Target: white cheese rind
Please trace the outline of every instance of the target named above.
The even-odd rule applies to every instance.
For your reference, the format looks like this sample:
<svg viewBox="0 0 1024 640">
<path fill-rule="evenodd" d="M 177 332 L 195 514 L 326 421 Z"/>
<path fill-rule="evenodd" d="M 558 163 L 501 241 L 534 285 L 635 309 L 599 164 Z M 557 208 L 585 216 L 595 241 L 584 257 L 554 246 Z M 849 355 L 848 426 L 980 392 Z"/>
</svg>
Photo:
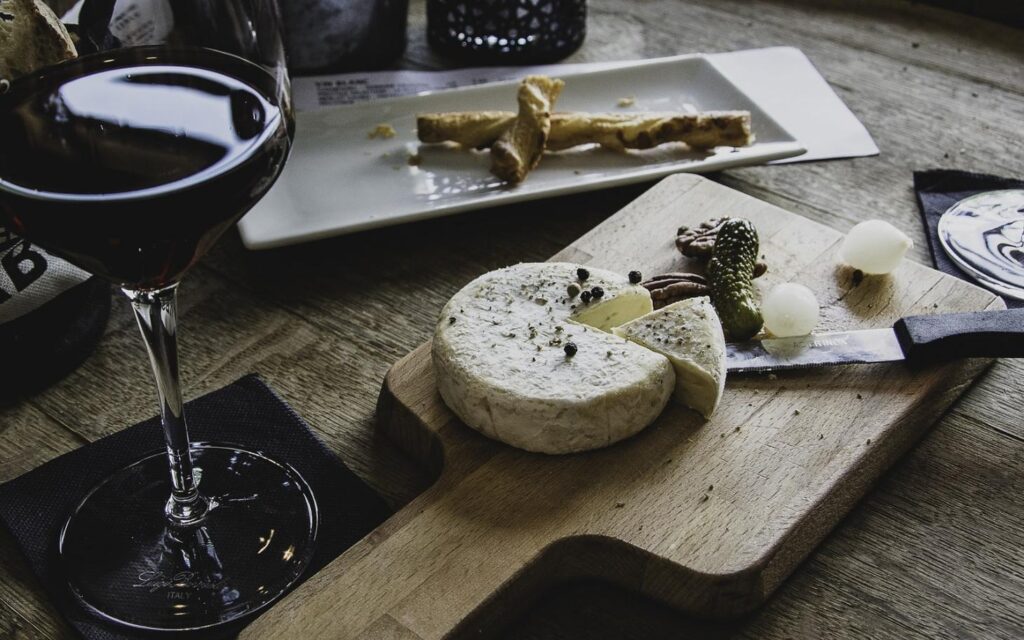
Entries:
<svg viewBox="0 0 1024 640">
<path fill-rule="evenodd" d="M 699 297 L 674 303 L 614 329 L 615 334 L 668 357 L 675 369 L 676 381 L 675 400 L 708 418 L 715 411 L 723 394 L 727 370 L 725 341 L 719 318 L 708 297 Z"/>
<path fill-rule="evenodd" d="M 667 358 L 579 321 L 581 317 L 605 328 L 651 311 L 649 292 L 618 274 L 590 267 L 589 279 L 580 285 L 588 289 L 598 285 L 606 292 L 599 301 L 585 304 L 567 294 L 568 285 L 577 281 L 576 263 L 526 263 L 490 272 L 468 284 L 450 300 L 443 310 L 434 335 L 432 356 L 438 389 L 446 404 L 463 422 L 487 436 L 525 450 L 554 454 L 582 451 L 606 446 L 641 431 L 661 413 L 674 388 L 675 375 Z M 577 353 L 569 358 L 563 348 L 569 340 L 577 346 Z"/>
</svg>

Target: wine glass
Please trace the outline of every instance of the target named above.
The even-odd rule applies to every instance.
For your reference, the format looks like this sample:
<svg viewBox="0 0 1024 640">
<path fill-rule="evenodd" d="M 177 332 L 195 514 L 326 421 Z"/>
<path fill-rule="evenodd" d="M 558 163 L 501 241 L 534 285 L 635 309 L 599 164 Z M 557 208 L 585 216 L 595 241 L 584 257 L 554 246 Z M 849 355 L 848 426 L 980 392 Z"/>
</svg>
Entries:
<svg viewBox="0 0 1024 640">
<path fill-rule="evenodd" d="M 305 571 L 315 547 L 319 513 L 311 489 L 295 469 L 256 450 L 224 442 L 190 443 L 178 377 L 176 290 L 182 276 L 230 226 L 267 192 L 283 168 L 295 130 L 276 5 L 272 0 L 180 0 L 172 4 L 156 44 L 126 47 L 102 22 L 111 18 L 113 0 L 86 3 L 79 32 L 83 48 L 96 52 L 12 81 L 0 97 L 0 211 L 13 231 L 65 259 L 120 286 L 130 300 L 152 363 L 166 447 L 119 469 L 92 489 L 68 518 L 57 544 L 70 591 L 90 610 L 105 619 L 141 629 L 184 630 L 221 625 L 260 610 L 286 592 Z"/>
</svg>

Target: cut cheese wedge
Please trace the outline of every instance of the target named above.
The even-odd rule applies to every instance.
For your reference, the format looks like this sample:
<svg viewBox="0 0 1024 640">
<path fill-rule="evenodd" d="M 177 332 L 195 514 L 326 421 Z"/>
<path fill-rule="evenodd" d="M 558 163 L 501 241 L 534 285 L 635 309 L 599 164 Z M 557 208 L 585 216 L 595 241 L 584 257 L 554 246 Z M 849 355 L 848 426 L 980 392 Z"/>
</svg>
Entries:
<svg viewBox="0 0 1024 640">
<path fill-rule="evenodd" d="M 674 303 L 615 328 L 615 334 L 664 355 L 672 362 L 676 375 L 675 400 L 709 417 L 717 407 L 724 390 L 726 375 L 726 347 L 722 328 L 717 314 L 708 297 L 698 297 Z"/>
<path fill-rule="evenodd" d="M 639 432 L 659 415 L 671 397 L 676 377 L 667 358 L 607 332 L 611 328 L 652 311 L 651 296 L 642 286 L 631 284 L 624 275 L 589 267 L 589 276 L 582 283 L 577 274 L 578 265 L 569 263 L 525 263 L 487 273 L 462 288 L 444 307 L 434 334 L 432 356 L 438 389 L 447 406 L 466 424 L 489 437 L 526 450 L 554 454 L 582 451 L 606 446 Z M 587 303 L 567 292 L 573 283 L 587 291 L 599 286 L 604 295 Z"/>
</svg>

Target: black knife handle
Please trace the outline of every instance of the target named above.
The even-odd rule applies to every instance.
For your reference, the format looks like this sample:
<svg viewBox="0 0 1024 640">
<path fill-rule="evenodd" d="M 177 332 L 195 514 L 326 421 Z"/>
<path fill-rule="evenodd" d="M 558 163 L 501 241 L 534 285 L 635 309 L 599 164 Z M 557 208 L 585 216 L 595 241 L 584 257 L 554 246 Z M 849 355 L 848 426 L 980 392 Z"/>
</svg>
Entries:
<svg viewBox="0 0 1024 640">
<path fill-rule="evenodd" d="M 893 327 L 908 362 L 931 362 L 961 358 L 982 357 L 1024 357 L 1024 308 L 1017 309 L 963 313 L 909 316 L 898 321 Z"/>
</svg>

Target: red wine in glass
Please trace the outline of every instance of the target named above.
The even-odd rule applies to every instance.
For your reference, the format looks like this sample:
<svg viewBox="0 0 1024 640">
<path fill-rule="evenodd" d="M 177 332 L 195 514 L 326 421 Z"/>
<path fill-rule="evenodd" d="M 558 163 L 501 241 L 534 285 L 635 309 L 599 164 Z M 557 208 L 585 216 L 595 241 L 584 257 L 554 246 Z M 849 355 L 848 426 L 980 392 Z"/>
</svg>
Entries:
<svg viewBox="0 0 1024 640">
<path fill-rule="evenodd" d="M 74 61 L 50 72 L 18 82 L 5 98 L 0 117 L 0 139 L 5 147 L 0 157 L 0 174 L 6 193 L 0 204 L 5 209 L 13 230 L 93 273 L 134 288 L 155 289 L 178 281 L 186 269 L 232 224 L 264 195 L 284 164 L 291 138 L 291 116 L 276 103 L 273 78 L 264 70 L 244 60 L 212 51 L 192 50 L 177 52 L 132 49 Z"/>
<path fill-rule="evenodd" d="M 294 129 L 285 80 L 241 57 L 201 48 L 140 47 L 98 53 L 15 80 L 0 98 L 0 213 L 14 232 L 79 266 L 120 285 L 131 300 L 156 377 L 166 447 L 102 479 L 70 515 L 58 543 L 70 590 L 92 612 L 110 621 L 142 629 L 179 630 L 214 627 L 249 615 L 279 598 L 302 575 L 313 553 L 318 523 L 316 503 L 308 485 L 294 468 L 232 443 L 190 443 L 178 384 L 174 290 L 185 271 L 272 186 L 287 158 Z"/>
</svg>

